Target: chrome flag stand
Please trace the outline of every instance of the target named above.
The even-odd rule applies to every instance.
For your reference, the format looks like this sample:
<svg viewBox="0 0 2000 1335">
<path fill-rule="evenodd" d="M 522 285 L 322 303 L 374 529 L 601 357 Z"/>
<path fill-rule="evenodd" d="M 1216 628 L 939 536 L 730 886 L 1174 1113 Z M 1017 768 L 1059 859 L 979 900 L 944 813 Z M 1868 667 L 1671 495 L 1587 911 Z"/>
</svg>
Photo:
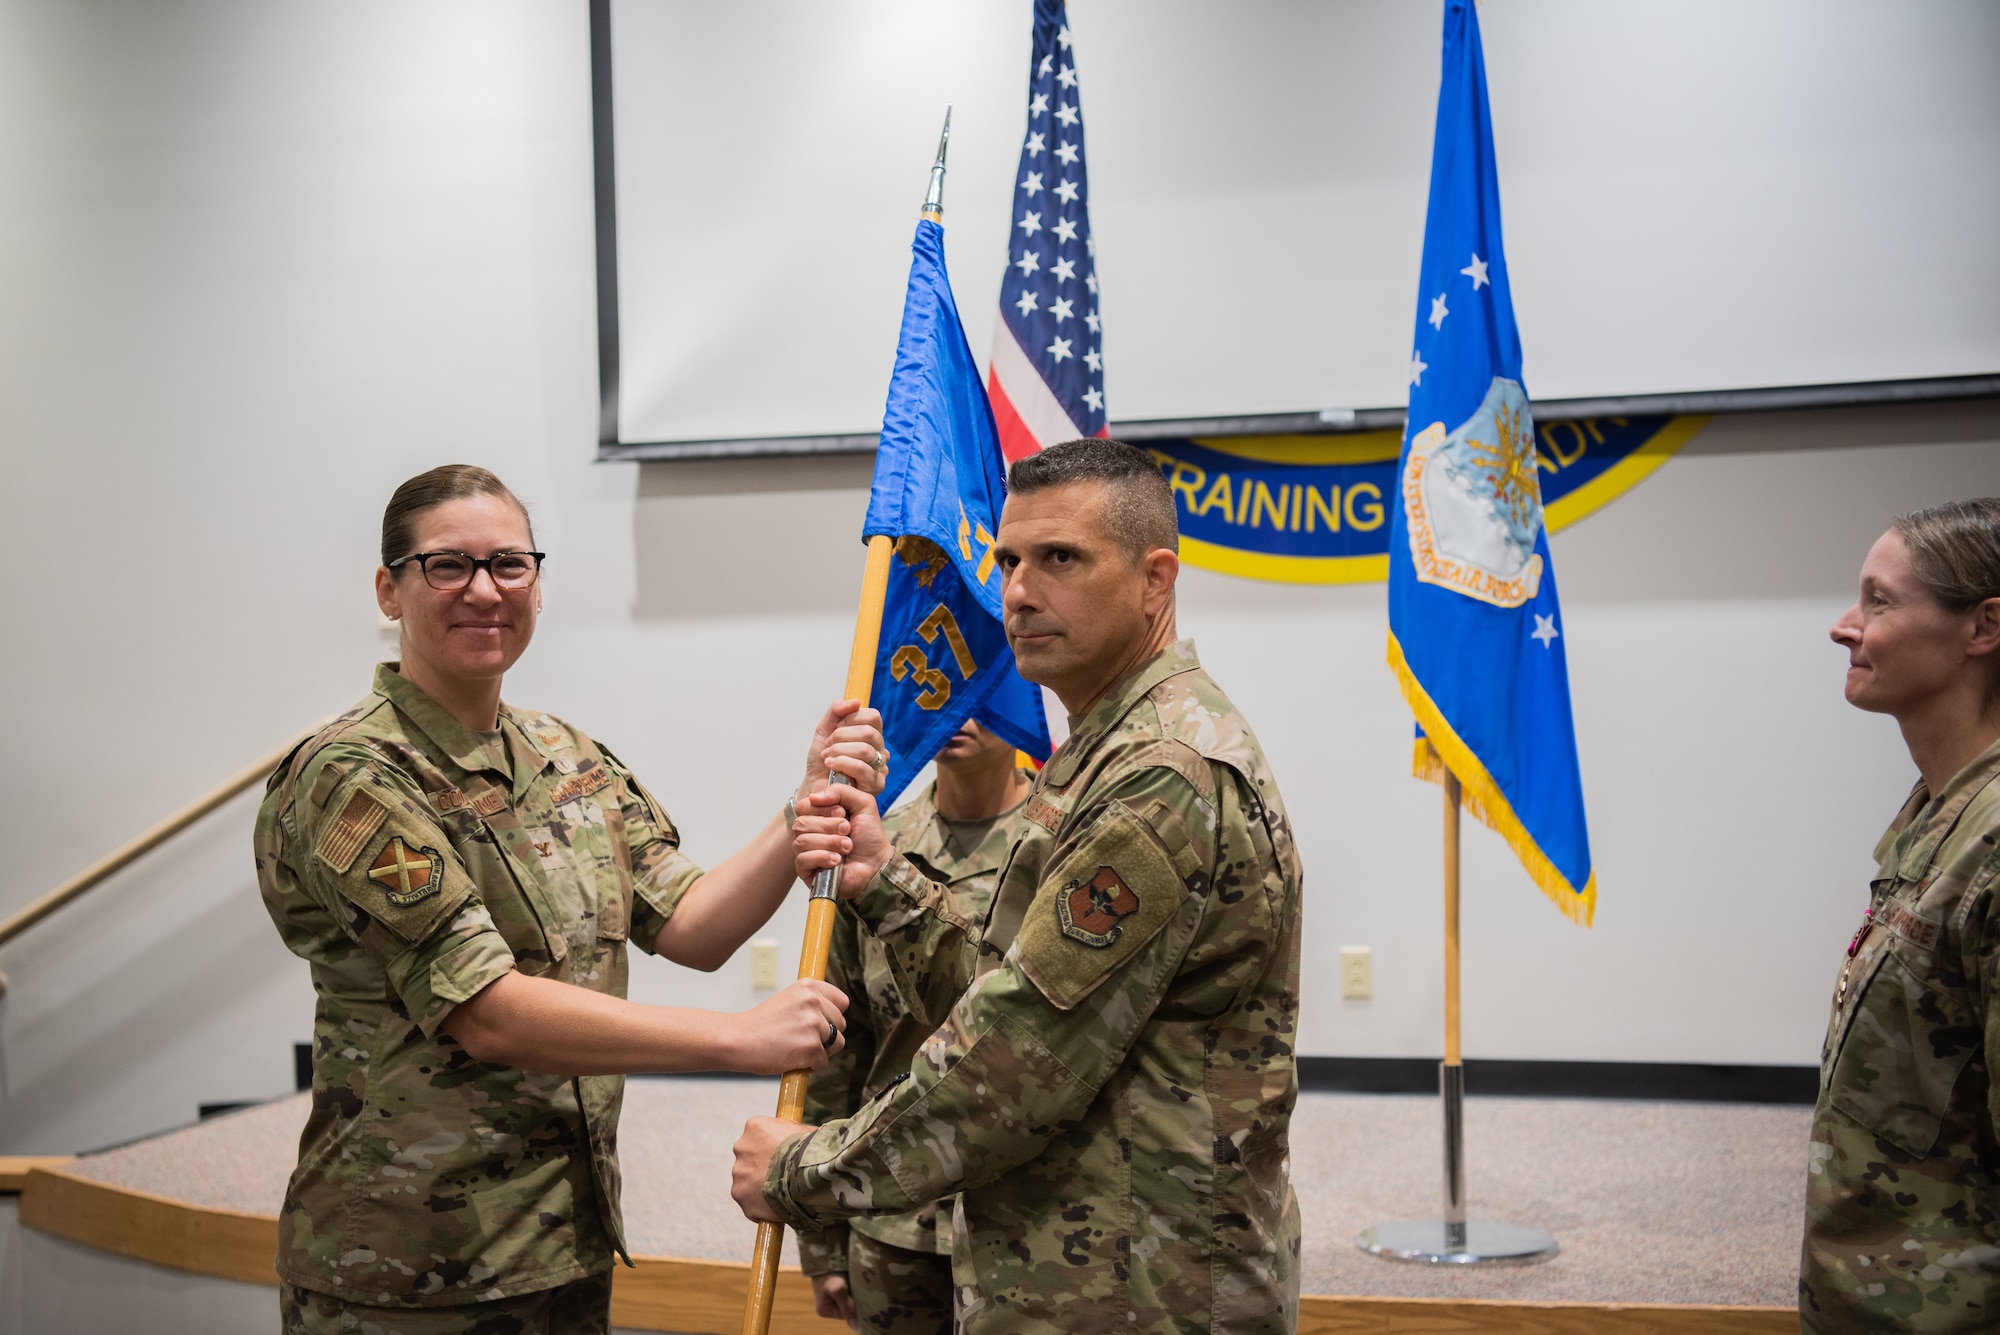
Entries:
<svg viewBox="0 0 2000 1335">
<path fill-rule="evenodd" d="M 1443 1219 L 1382 1222 L 1365 1228 L 1355 1241 L 1362 1250 L 1393 1260 L 1449 1265 L 1528 1264 L 1553 1257 L 1559 1248 L 1553 1237 L 1542 1229 L 1466 1219 L 1463 1131 L 1464 1072 L 1460 1047 L 1459 882 L 1460 785 L 1455 775 L 1444 778 L 1445 943 L 1445 1057 L 1441 1067 L 1445 1184 Z"/>
</svg>

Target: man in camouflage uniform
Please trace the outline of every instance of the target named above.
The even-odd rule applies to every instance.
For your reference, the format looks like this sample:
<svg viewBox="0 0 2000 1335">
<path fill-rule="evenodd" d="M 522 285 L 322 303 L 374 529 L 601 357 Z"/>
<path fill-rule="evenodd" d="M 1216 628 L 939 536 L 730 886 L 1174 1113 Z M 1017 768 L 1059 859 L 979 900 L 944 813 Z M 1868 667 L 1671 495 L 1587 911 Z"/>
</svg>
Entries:
<svg viewBox="0 0 2000 1335">
<path fill-rule="evenodd" d="M 849 1118 L 806 1132 L 774 1119 L 753 1120 L 738 1143 L 733 1193 L 747 1214 L 810 1229 L 844 1217 L 907 1210 L 956 1189 L 953 1248 L 963 1331 L 1281 1332 L 1296 1329 L 1299 1217 L 1288 1179 L 1288 1124 L 1295 1103 L 1300 871 L 1278 789 L 1249 726 L 1174 631 L 1175 518 L 1164 480 L 1143 454 L 1115 442 L 1079 440 L 1015 463 L 998 539 L 1010 641 L 1023 675 L 1056 691 L 1071 715 L 1071 734 L 1038 777 L 1000 884 L 984 919 L 967 916 L 945 888 L 888 848 L 866 795 L 836 793 L 846 818 L 799 817 L 802 871 L 847 858 L 841 885 L 885 948 L 905 1003 L 921 1022 L 940 1024 L 902 1078 Z"/>
<path fill-rule="evenodd" d="M 803 1271 L 813 1279 L 820 1315 L 843 1319 L 874 1335 L 935 1335 L 952 1327 L 950 1200 L 944 1199 L 902 1214 L 859 1217 L 850 1224 L 837 1222 L 798 1238 Z M 1018 767 L 1013 746 L 969 720 L 937 756 L 937 781 L 882 819 L 887 838 L 926 877 L 947 887 L 952 899 L 971 917 L 983 916 L 1012 843 L 1030 783 Z M 902 1004 L 883 943 L 863 927 L 851 908 L 843 905 L 834 930 L 827 980 L 849 996 L 845 1049 L 811 1079 L 805 1104 L 805 1122 L 815 1124 L 849 1116 L 904 1073 L 933 1026 L 919 1022 Z"/>
<path fill-rule="evenodd" d="M 1837 979 L 1809 1148 L 1807 1214 L 1800 1275 L 1801 1326 L 1817 1335 L 1887 1332 L 1957 1335 L 2000 1330 L 2000 1096 L 1991 1074 L 2000 1046 L 2000 746 L 2000 499 L 1944 506 L 1898 520 L 1864 563 L 1862 598 L 1837 624 L 1832 637 L 1851 652 L 1846 697 L 1858 707 L 1896 715 L 1922 777 L 1878 845 L 1870 904 Z M 1952 553 L 1959 578 L 1945 581 L 1921 560 L 1926 548 Z"/>
</svg>

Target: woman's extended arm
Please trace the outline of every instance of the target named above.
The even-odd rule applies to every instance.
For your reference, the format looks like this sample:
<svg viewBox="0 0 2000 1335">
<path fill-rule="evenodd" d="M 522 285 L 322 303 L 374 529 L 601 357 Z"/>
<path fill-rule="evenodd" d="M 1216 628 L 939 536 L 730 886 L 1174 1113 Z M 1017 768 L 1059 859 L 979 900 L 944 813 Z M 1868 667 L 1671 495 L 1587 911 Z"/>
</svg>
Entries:
<svg viewBox="0 0 2000 1335">
<path fill-rule="evenodd" d="M 795 879 L 793 834 L 781 815 L 775 814 L 741 850 L 704 873 L 689 888 L 651 944 L 654 952 L 681 965 L 710 972 L 721 966 L 776 910 Z M 886 754 L 878 713 L 850 701 L 835 704 L 824 714 L 809 746 L 806 771 L 795 796 L 802 806 L 808 794 L 826 785 L 829 772 L 838 772 L 865 792 L 880 792 L 886 775 Z"/>
<path fill-rule="evenodd" d="M 802 979 L 749 1011 L 735 1014 L 635 1003 L 551 979 L 523 974 L 516 970 L 501 977 L 452 1010 L 440 1027 L 477 1060 L 547 1074 L 574 1076 L 652 1072 L 733 1071 L 764 1074 L 821 1067 L 845 1040 L 837 1035 L 830 1046 L 824 1042 L 829 1028 L 844 1029 L 847 997 L 829 984 Z"/>
</svg>

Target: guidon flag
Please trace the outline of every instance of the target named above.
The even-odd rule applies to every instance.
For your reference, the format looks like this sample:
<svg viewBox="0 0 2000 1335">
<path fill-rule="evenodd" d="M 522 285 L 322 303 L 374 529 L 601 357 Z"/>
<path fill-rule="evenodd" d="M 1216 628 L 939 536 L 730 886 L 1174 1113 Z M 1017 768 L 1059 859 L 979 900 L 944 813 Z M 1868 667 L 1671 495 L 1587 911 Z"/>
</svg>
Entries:
<svg viewBox="0 0 2000 1335">
<path fill-rule="evenodd" d="M 1457 777 L 1468 809 L 1505 838 L 1539 887 L 1575 922 L 1591 923 L 1596 895 L 1566 669 L 1565 631 L 1548 544 L 1536 445 L 1502 241 L 1500 202 L 1479 28 L 1472 0 L 1445 0 L 1442 66 L 1405 429 L 1390 509 L 1388 657 L 1418 724 L 1415 769 L 1422 778 Z"/>
<path fill-rule="evenodd" d="M 1040 689 L 1020 678 L 1002 626 L 1001 578 L 992 549 L 1004 495 L 1003 465 L 992 414 L 952 296 L 945 263 L 942 228 L 928 207 L 916 230 L 900 335 L 875 463 L 863 538 L 885 535 L 896 540 L 871 691 L 891 753 L 887 785 L 879 799 L 884 810 L 969 717 L 975 719 L 1038 762 L 1052 751 Z"/>
</svg>

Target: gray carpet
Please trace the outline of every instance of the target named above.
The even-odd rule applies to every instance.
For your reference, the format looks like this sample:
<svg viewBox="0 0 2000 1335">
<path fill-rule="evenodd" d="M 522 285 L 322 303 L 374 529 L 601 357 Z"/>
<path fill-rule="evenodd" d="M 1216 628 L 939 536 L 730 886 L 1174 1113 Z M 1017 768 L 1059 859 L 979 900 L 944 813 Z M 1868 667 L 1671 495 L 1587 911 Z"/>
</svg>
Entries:
<svg viewBox="0 0 2000 1335">
<path fill-rule="evenodd" d="M 1549 1263 L 1513 1269 L 1446 1270 L 1385 1262 L 1354 1249 L 1352 1237 L 1371 1221 L 1436 1215 L 1441 1175 L 1437 1100 L 1425 1097 L 1306 1094 L 1293 1124 L 1293 1168 L 1306 1226 L 1302 1290 L 1320 1294 L 1785 1305 L 1794 1301 L 1809 1111 L 1802 1108 L 1487 1098 L 1467 1102 L 1469 1200 L 1473 1217 L 1541 1226 L 1555 1233 L 1563 1252 Z M 777 1082 L 716 1078 L 630 1081 L 621 1141 L 628 1232 L 635 1255 L 747 1260 L 753 1232 L 728 1199 L 729 1149 L 744 1118 L 770 1112 Z M 95 1179 L 203 1206 L 275 1215 L 307 1106 L 301 1095 L 79 1161 L 73 1171 Z"/>
</svg>

